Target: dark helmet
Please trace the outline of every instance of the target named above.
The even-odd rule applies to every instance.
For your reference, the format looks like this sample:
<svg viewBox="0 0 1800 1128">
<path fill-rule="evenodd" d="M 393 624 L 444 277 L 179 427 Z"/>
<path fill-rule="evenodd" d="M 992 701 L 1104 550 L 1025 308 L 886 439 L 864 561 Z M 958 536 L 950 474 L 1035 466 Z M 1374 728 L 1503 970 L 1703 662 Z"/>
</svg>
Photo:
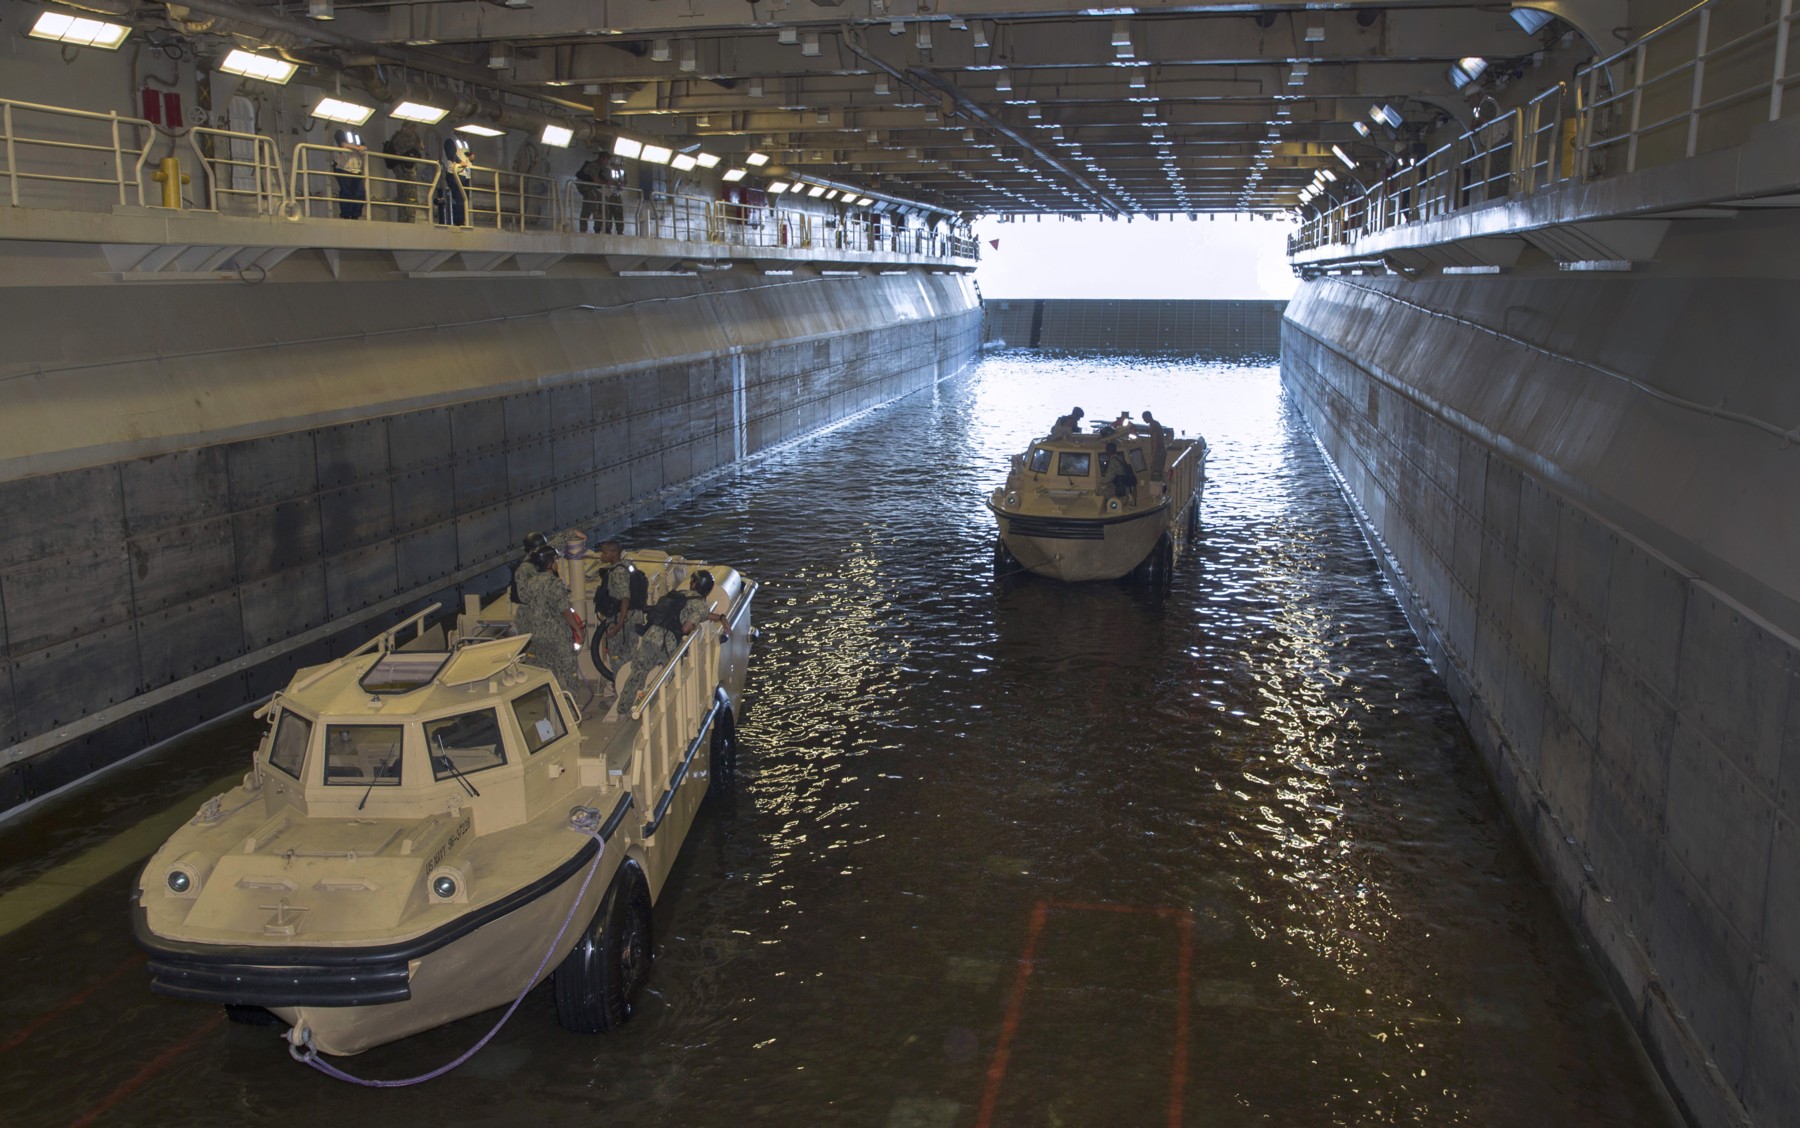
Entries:
<svg viewBox="0 0 1800 1128">
<path fill-rule="evenodd" d="M 553 568 L 558 555 L 554 548 L 546 544 L 532 550 L 527 557 L 528 561 L 535 566 L 542 572 L 547 572 Z"/>
<path fill-rule="evenodd" d="M 335 144 L 339 147 L 348 147 L 361 144 L 359 136 L 355 132 L 345 129 L 335 131 L 334 138 Z"/>
<path fill-rule="evenodd" d="M 1076 406 L 1070 414 L 1075 418 L 1082 418 L 1086 415 L 1082 407 Z"/>
<path fill-rule="evenodd" d="M 698 570 L 690 577 L 690 587 L 703 597 L 709 595 L 714 586 L 714 578 L 708 570 Z"/>
<path fill-rule="evenodd" d="M 469 150 L 469 145 L 464 139 L 457 137 L 450 137 L 443 140 L 443 149 L 445 158 L 454 160 Z"/>
<path fill-rule="evenodd" d="M 547 537 L 540 532 L 533 531 L 527 534 L 522 543 L 523 550 L 528 558 L 538 549 L 548 546 L 549 542 Z"/>
</svg>

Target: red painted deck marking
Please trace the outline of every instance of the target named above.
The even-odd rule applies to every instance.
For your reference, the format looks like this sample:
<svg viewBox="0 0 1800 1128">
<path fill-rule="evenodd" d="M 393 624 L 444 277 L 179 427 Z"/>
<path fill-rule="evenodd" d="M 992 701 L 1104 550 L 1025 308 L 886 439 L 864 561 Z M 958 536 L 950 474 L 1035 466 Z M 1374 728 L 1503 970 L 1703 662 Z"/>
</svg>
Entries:
<svg viewBox="0 0 1800 1128">
<path fill-rule="evenodd" d="M 1089 912 L 1152 916 L 1176 920 L 1180 939 L 1176 989 L 1175 1047 L 1172 1061 L 1167 1125 L 1171 1128 L 1181 1128 L 1189 1051 L 1190 998 L 1193 943 L 1193 919 L 1191 911 L 1162 907 L 1143 907 L 1097 902 L 1039 902 L 1034 909 L 1000 1036 L 989 1069 L 974 1128 L 991 1128 L 1000 1090 L 1008 1066 L 1011 1046 L 1018 1028 L 1028 980 L 1032 972 L 1037 946 L 1050 911 Z"/>
<path fill-rule="evenodd" d="M 170 1046 L 133 1076 L 122 1083 L 97 1105 L 71 1123 L 70 1128 L 83 1128 L 110 1110 L 196 1045 L 225 1022 L 225 1015 L 219 1012 L 178 1043 Z"/>
<path fill-rule="evenodd" d="M 1180 1128 L 1182 1117 L 1188 1055 L 1191 968 L 1193 945 L 1193 916 L 1191 911 L 1183 911 L 1179 917 L 1180 950 L 1177 978 L 1176 1044 L 1172 1072 L 1168 1128 Z"/>
<path fill-rule="evenodd" d="M 1000 1089 L 1007 1067 L 1011 1043 L 1018 1025 L 1028 978 L 1031 973 L 1037 943 L 1047 919 L 1049 904 L 1040 900 L 1034 908 L 1024 948 L 1018 963 L 1018 971 L 994 1057 L 988 1070 L 985 1089 L 977 1115 L 976 1128 L 990 1128 Z"/>
<path fill-rule="evenodd" d="M 5 1053 L 24 1043 L 41 1028 L 82 1004 L 98 990 L 145 961 L 146 957 L 140 953 L 129 957 L 100 979 L 30 1022 L 4 1042 L 0 1042 L 0 1053 Z"/>
</svg>

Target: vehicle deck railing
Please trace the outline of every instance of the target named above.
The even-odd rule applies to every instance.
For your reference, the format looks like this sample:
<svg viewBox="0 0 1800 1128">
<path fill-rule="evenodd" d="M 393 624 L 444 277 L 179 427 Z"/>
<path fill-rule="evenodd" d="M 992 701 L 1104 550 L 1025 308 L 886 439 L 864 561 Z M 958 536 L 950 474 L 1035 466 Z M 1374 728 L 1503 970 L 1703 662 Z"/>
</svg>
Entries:
<svg viewBox="0 0 1800 1128">
<path fill-rule="evenodd" d="M 1508 195 L 1528 195 L 1567 181 L 1588 182 L 1683 160 L 1744 143 L 1760 128 L 1795 114 L 1794 100 L 1785 94 L 1800 78 L 1792 47 L 1796 0 L 1708 0 L 1649 32 L 1627 47 L 1580 69 L 1572 81 L 1555 85 L 1519 108 L 1460 137 L 1408 167 L 1390 173 L 1367 189 L 1368 208 L 1360 198 L 1309 211 L 1289 243 L 1290 254 L 1342 242 L 1402 223 L 1430 219 Z"/>
<path fill-rule="evenodd" d="M 258 215 L 279 215 L 286 200 L 283 173 L 278 149 L 272 139 L 262 135 L 207 127 L 195 127 L 188 132 L 187 139 L 203 178 L 207 211 L 239 210 L 229 205 L 242 200 L 246 210 Z"/>
<path fill-rule="evenodd" d="M 154 127 L 148 120 L 0 98 L 0 174 L 7 182 L 8 201 L 14 206 L 34 206 L 25 189 L 30 182 L 107 188 L 110 206 L 144 204 L 144 165 L 154 142 Z"/>
</svg>

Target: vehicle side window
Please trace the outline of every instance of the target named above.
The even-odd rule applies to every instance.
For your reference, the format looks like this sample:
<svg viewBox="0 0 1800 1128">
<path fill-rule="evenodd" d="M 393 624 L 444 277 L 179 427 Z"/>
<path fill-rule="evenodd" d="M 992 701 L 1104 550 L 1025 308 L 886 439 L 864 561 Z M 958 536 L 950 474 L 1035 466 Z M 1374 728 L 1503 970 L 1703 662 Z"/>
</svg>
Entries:
<svg viewBox="0 0 1800 1128">
<path fill-rule="evenodd" d="M 403 725 L 326 725 L 324 774 L 326 784 L 354 786 L 398 786 L 401 781 Z"/>
<path fill-rule="evenodd" d="M 425 722 L 424 737 L 435 780 L 439 781 L 504 765 L 506 757 L 496 711 L 491 708 Z"/>
<path fill-rule="evenodd" d="M 1146 457 L 1141 449 L 1134 448 L 1129 451 L 1129 460 L 1134 470 L 1141 474 L 1146 472 L 1147 464 Z"/>
<path fill-rule="evenodd" d="M 1043 473 L 1048 471 L 1051 458 L 1051 451 L 1046 448 L 1037 448 L 1032 451 L 1029 466 L 1030 471 L 1036 473 Z"/>
<path fill-rule="evenodd" d="M 1065 451 L 1060 454 L 1058 462 L 1058 475 L 1066 477 L 1087 477 L 1090 473 L 1091 454 L 1084 452 L 1073 452 Z"/>
<path fill-rule="evenodd" d="M 301 716 L 284 710 L 279 716 L 269 756 L 269 764 L 298 780 L 301 776 L 302 766 L 313 728 L 312 722 Z"/>
<path fill-rule="evenodd" d="M 554 701 L 550 685 L 545 684 L 513 700 L 512 706 L 529 752 L 534 753 L 566 734 L 566 726 Z"/>
</svg>

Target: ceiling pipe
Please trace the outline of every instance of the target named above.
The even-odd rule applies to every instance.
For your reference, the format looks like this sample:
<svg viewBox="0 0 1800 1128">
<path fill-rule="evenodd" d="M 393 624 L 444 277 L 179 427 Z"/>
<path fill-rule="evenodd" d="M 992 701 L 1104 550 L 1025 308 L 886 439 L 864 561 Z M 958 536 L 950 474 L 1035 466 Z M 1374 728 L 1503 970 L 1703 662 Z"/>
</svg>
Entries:
<svg viewBox="0 0 1800 1128">
<path fill-rule="evenodd" d="M 226 0 L 181 0 L 165 7 L 202 12 L 254 27 L 280 32 L 312 42 L 370 56 L 416 70 L 462 81 L 472 86 L 578 112 L 584 120 L 572 120 L 496 104 L 485 111 L 503 124 L 538 126 L 551 122 L 574 130 L 584 143 L 592 143 L 600 129 L 592 119 L 592 105 L 565 100 L 529 89 L 493 81 L 488 70 L 465 66 L 425 52 L 373 43 L 332 30 L 315 21 L 294 19 L 269 10 Z"/>
<path fill-rule="evenodd" d="M 955 103 L 959 111 L 979 121 L 989 129 L 1017 144 L 1046 166 L 1075 182 L 1088 194 L 1118 214 L 1122 214 L 1129 210 L 1102 190 L 1066 166 L 1053 155 L 1042 149 L 973 102 L 957 87 L 928 72 L 917 69 L 904 72 L 868 52 L 864 47 L 858 30 L 846 25 L 840 29 L 840 35 L 852 53 L 893 77 L 918 89 L 924 86 Z"/>
</svg>

